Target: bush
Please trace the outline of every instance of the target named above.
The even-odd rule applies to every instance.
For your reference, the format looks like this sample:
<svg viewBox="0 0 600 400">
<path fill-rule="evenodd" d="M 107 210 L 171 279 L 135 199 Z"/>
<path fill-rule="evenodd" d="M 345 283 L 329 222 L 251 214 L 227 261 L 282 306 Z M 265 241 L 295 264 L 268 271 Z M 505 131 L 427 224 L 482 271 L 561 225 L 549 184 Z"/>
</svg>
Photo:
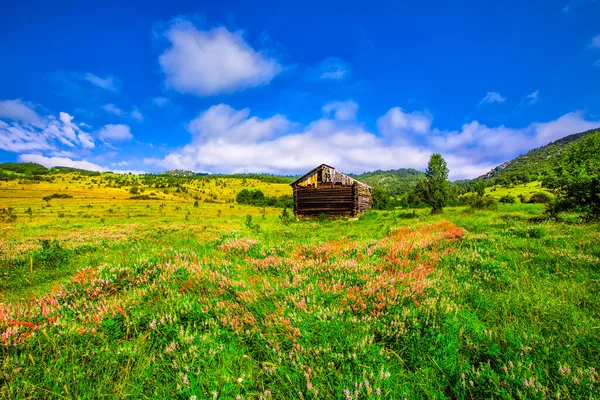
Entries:
<svg viewBox="0 0 600 400">
<path fill-rule="evenodd" d="M 542 192 L 536 192 L 531 195 L 528 201 L 528 203 L 533 204 L 547 204 L 551 202 L 552 198 L 549 194 Z"/>
<path fill-rule="evenodd" d="M 282 212 L 280 216 L 279 217 L 282 223 L 287 226 L 288 225 L 289 225 L 291 218 L 289 213 L 287 209 L 287 207 L 284 207 Z"/>
<path fill-rule="evenodd" d="M 493 198 L 489 196 L 484 196 L 476 195 L 472 196 L 470 204 L 472 209 L 477 210 L 496 210 L 498 206 L 497 201 Z"/>
<path fill-rule="evenodd" d="M 499 200 L 500 203 L 510 204 L 514 204 L 516 202 L 516 198 L 514 196 L 510 195 L 504 195 L 506 196 L 502 196 Z"/>
<path fill-rule="evenodd" d="M 43 200 L 47 202 L 48 202 L 53 199 L 59 199 L 74 198 L 72 197 L 74 196 L 63 193 L 54 193 L 54 194 L 43 197 Z"/>
<path fill-rule="evenodd" d="M 9 208 L 4 208 L 0 209 L 0 221 L 5 222 L 10 222 L 8 223 L 16 222 L 17 218 L 17 217 L 16 213 L 12 207 L 7 207 Z"/>
</svg>

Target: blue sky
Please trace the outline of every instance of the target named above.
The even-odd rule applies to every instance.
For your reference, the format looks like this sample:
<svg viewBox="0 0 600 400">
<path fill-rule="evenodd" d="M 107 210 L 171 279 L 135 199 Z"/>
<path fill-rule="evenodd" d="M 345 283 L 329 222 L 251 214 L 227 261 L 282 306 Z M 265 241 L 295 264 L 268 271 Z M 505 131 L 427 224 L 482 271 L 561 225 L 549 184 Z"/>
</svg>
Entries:
<svg viewBox="0 0 600 400">
<path fill-rule="evenodd" d="M 324 162 L 348 173 L 407 167 L 424 169 L 432 152 L 440 152 L 448 162 L 452 179 L 472 178 L 521 153 L 567 135 L 600 126 L 600 2 L 592 0 L 563 0 L 559 1 L 361 2 L 342 1 L 264 2 L 231 1 L 211 2 L 55 2 L 20 1 L 4 4 L 0 19 L 0 161 L 32 161 L 48 166 L 65 165 L 98 170 L 157 172 L 174 168 L 213 172 L 239 172 L 300 173 Z"/>
</svg>

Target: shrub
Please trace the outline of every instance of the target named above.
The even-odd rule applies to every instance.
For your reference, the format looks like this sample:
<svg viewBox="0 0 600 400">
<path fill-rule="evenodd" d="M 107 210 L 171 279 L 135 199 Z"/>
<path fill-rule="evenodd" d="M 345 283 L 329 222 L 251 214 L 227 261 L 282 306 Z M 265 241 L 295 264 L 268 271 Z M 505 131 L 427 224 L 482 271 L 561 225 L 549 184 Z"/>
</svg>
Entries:
<svg viewBox="0 0 600 400">
<path fill-rule="evenodd" d="M 10 222 L 8 223 L 16 222 L 17 218 L 17 217 L 16 213 L 12 207 L 7 207 L 9 208 L 4 208 L 0 209 L 0 221 L 5 222 Z"/>
<path fill-rule="evenodd" d="M 43 197 L 43 200 L 47 202 L 48 202 L 53 199 L 58 198 L 63 199 L 70 198 L 74 198 L 72 197 L 74 196 L 63 193 L 54 193 L 54 194 Z"/>
<path fill-rule="evenodd" d="M 475 195 L 477 196 L 472 196 L 470 205 L 472 209 L 479 210 L 493 210 L 497 209 L 497 201 L 493 198 L 489 196 L 483 196 Z"/>
<path fill-rule="evenodd" d="M 287 226 L 288 225 L 289 225 L 291 219 L 287 207 L 284 207 L 282 212 L 280 216 L 279 217 L 282 223 Z"/>
<path fill-rule="evenodd" d="M 528 201 L 528 203 L 533 204 L 549 204 L 552 199 L 552 198 L 549 194 L 542 192 L 536 192 L 531 195 Z"/>
<path fill-rule="evenodd" d="M 499 200 L 500 203 L 510 204 L 514 204 L 516 202 L 516 198 L 514 196 L 510 195 L 504 195 L 506 196 L 502 196 Z"/>
</svg>

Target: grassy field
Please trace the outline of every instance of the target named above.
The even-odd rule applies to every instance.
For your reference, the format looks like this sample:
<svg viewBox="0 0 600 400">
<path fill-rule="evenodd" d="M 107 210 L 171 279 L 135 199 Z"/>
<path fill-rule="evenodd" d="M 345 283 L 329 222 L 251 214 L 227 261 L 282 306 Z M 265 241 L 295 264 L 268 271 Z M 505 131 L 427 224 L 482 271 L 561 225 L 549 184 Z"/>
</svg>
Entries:
<svg viewBox="0 0 600 400">
<path fill-rule="evenodd" d="M 201 184 L 192 182 L 185 189 L 144 187 L 144 193 L 155 191 L 160 200 L 128 200 L 135 176 L 125 187 L 108 187 L 91 177 L 66 176 L 52 183 L 1 183 L 0 207 L 14 207 L 19 219 L 0 226 L 0 398 L 247 398 L 600 398 L 600 226 L 580 223 L 573 216 L 560 223 L 541 221 L 543 207 L 531 204 L 500 205 L 498 211 L 472 211 L 467 208 L 447 208 L 443 215 L 430 216 L 427 210 L 371 212 L 356 220 L 280 222 L 281 209 L 246 207 L 231 203 L 236 190 L 253 185 L 270 194 L 289 194 L 288 185 L 236 180 Z M 60 191 L 74 197 L 45 201 L 41 198 Z"/>
<path fill-rule="evenodd" d="M 486 188 L 485 193 L 493 197 L 498 199 L 504 196 L 509 195 L 516 197 L 523 195 L 526 199 L 534 193 L 541 192 L 550 193 L 547 189 L 542 187 L 542 182 L 536 181 L 535 182 L 531 182 L 508 187 L 497 185 Z"/>
</svg>

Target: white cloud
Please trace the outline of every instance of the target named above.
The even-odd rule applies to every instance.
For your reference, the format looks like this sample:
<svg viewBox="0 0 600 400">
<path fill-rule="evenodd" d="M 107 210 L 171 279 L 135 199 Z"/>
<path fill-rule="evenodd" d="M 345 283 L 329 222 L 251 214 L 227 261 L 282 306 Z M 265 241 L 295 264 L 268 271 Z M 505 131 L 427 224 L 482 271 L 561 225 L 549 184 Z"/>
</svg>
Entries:
<svg viewBox="0 0 600 400">
<path fill-rule="evenodd" d="M 135 106 L 131 112 L 127 112 L 118 107 L 111 103 L 108 104 L 104 105 L 101 108 L 105 111 L 120 117 L 128 117 L 137 121 L 140 122 L 143 120 L 143 116 L 139 110 Z"/>
<path fill-rule="evenodd" d="M 189 21 L 180 20 L 170 26 L 165 35 L 170 42 L 170 46 L 159 57 L 159 63 L 166 77 L 166 85 L 182 93 L 189 93 L 201 96 L 207 96 L 222 93 L 228 93 L 238 90 L 267 84 L 283 69 L 277 61 L 254 49 L 246 43 L 240 32 L 230 32 L 226 27 L 220 27 L 205 31 L 196 29 Z"/>
<path fill-rule="evenodd" d="M 539 94 L 539 90 L 537 90 L 528 95 L 524 98 L 530 103 L 528 104 L 533 104 L 537 102 Z"/>
<path fill-rule="evenodd" d="M 126 125 L 122 124 L 108 124 L 103 127 L 96 133 L 98 137 L 104 140 L 119 141 L 125 141 L 133 139 L 133 135 L 131 134 L 130 127 Z"/>
<path fill-rule="evenodd" d="M 0 101 L 0 118 L 8 119 L 12 120 L 25 122 L 33 125 L 40 126 L 42 123 L 42 118 L 31 108 L 18 99 L 13 100 L 8 100 Z"/>
<path fill-rule="evenodd" d="M 97 87 L 110 91 L 114 92 L 118 92 L 118 86 L 116 80 L 113 76 L 107 76 L 103 78 L 91 73 L 87 73 L 82 76 L 82 79 L 88 82 Z"/>
<path fill-rule="evenodd" d="M 600 48 L 600 34 L 598 35 L 597 35 L 592 39 L 591 46 L 595 48 Z"/>
<path fill-rule="evenodd" d="M 595 68 L 596 67 L 600 67 L 600 59 L 598 60 L 594 63 Z"/>
<path fill-rule="evenodd" d="M 350 121 L 356 119 L 356 113 L 359 107 L 357 103 L 353 101 L 336 101 L 327 104 L 323 106 L 322 111 L 327 115 L 333 115 L 334 118 L 341 121 Z"/>
<path fill-rule="evenodd" d="M 487 92 L 483 99 L 479 102 L 479 105 L 490 103 L 500 102 L 501 103 L 503 102 L 507 99 L 500 94 L 496 92 Z"/>
<path fill-rule="evenodd" d="M 229 106 L 224 104 L 220 104 L 212 107 L 202 113 L 188 124 L 188 130 L 193 136 L 194 142 L 199 142 L 214 141 L 218 143 L 227 142 L 246 143 L 269 138 L 278 133 L 284 132 L 289 126 L 289 122 L 283 115 L 276 115 L 267 119 L 261 119 L 254 116 L 249 118 L 250 110 L 248 109 L 236 110 Z"/>
<path fill-rule="evenodd" d="M 139 170 L 111 170 L 98 164 L 82 160 L 74 160 L 68 157 L 63 157 L 59 156 L 55 157 L 48 157 L 38 154 L 23 154 L 18 157 L 20 162 L 31 162 L 39 164 L 49 168 L 59 166 L 83 169 L 91 171 L 104 172 L 126 173 L 141 174 L 145 173 L 145 171 Z"/>
<path fill-rule="evenodd" d="M 324 106 L 325 116 L 302 128 L 278 116 L 262 119 L 250 115 L 249 110 L 237 110 L 222 104 L 210 108 L 188 125 L 193 138 L 189 144 L 161 159 L 145 159 L 146 163 L 168 169 L 173 168 L 220 172 L 259 172 L 300 173 L 326 162 L 344 172 L 360 172 L 378 169 L 393 169 L 405 167 L 424 169 L 432 152 L 440 152 L 448 162 L 451 179 L 472 178 L 485 173 L 495 166 L 523 152 L 570 134 L 600 126 L 600 121 L 587 121 L 580 112 L 569 113 L 551 122 L 534 123 L 524 128 L 488 127 L 476 121 L 463 125 L 459 131 L 446 131 L 432 128 L 433 118 L 426 112 L 406 112 L 398 107 L 392 108 L 378 120 L 379 133 L 369 132 L 358 122 L 344 118 L 335 119 L 336 106 Z M 333 111 L 334 119 L 327 117 Z M 245 137 L 244 132 L 251 132 Z"/>
<path fill-rule="evenodd" d="M 341 81 L 347 79 L 351 76 L 351 69 L 350 65 L 343 60 L 339 58 L 335 57 L 328 57 L 321 62 L 311 74 L 317 78 L 322 80 L 326 80 Z"/>
<path fill-rule="evenodd" d="M 130 117 L 135 120 L 139 122 L 140 122 L 143 120 L 143 116 L 140 111 L 136 108 L 135 107 L 131 113 L 130 112 Z"/>
<path fill-rule="evenodd" d="M 119 116 L 123 116 L 124 115 L 124 111 L 113 104 L 109 103 L 110 104 L 103 105 L 101 108 L 105 111 L 112 114 Z"/>
<path fill-rule="evenodd" d="M 414 111 L 410 113 L 406 113 L 401 107 L 394 107 L 388 111 L 385 115 L 378 119 L 377 124 L 379 131 L 383 134 L 389 136 L 397 136 L 398 132 L 402 132 L 403 134 L 410 133 L 422 135 L 430 131 L 433 119 L 430 113 Z"/>
<path fill-rule="evenodd" d="M 26 110 L 15 108 L 22 113 L 16 115 L 13 108 L 9 108 L 13 113 L 3 113 L 0 118 L 10 119 L 10 122 L 0 120 L 0 149 L 13 152 L 19 152 L 36 150 L 41 151 L 58 151 L 60 146 L 66 146 L 70 148 L 80 147 L 84 149 L 93 149 L 95 145 L 91 136 L 82 130 L 80 125 L 73 123 L 74 117 L 64 112 L 60 112 L 58 118 L 51 115 L 45 117 L 33 116 Z M 28 120 L 23 123 L 23 119 Z"/>
<path fill-rule="evenodd" d="M 152 99 L 152 103 L 156 106 L 158 107 L 162 107 L 166 105 L 169 101 L 169 99 L 165 97 L 155 97 Z"/>
</svg>

